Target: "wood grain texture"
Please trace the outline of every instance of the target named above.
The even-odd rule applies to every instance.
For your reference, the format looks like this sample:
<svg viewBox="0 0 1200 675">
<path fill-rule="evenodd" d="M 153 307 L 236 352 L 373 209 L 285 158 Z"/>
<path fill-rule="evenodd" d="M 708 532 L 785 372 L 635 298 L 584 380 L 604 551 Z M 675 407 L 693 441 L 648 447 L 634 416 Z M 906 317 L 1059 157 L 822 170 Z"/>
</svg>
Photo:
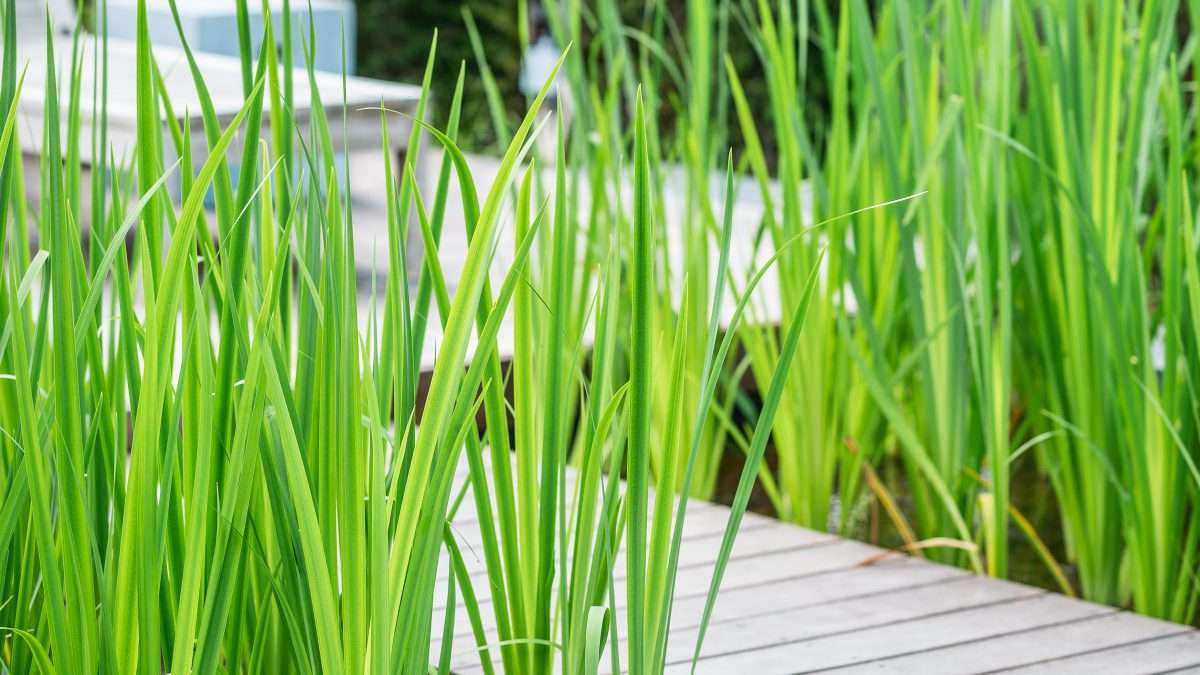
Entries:
<svg viewBox="0 0 1200 675">
<path fill-rule="evenodd" d="M 961 673 L 1131 673 L 1200 672 L 1200 631 L 1010 582 L 974 576 L 960 569 L 908 557 L 890 557 L 874 563 L 881 549 L 788 525 L 763 516 L 748 515 L 737 542 L 695 672 L 700 673 L 751 673 L 758 675 L 813 672 L 954 674 Z M 703 502 L 690 502 L 667 654 L 667 673 L 690 673 L 699 618 L 728 509 Z M 483 605 L 485 629 L 494 630 L 484 565 L 468 551 L 479 546 L 479 524 L 468 496 L 454 524 Z M 464 611 L 456 612 L 454 671 L 466 674 L 483 670 Z M 623 557 L 615 574 L 618 637 L 625 632 Z M 436 654 L 444 615 L 442 607 L 433 619 Z"/>
</svg>

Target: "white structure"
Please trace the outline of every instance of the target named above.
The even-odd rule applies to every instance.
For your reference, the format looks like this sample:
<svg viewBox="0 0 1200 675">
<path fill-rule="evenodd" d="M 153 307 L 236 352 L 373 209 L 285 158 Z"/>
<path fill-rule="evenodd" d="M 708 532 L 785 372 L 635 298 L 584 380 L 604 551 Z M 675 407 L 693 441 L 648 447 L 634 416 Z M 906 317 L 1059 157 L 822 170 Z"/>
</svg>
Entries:
<svg viewBox="0 0 1200 675">
<path fill-rule="evenodd" d="M 355 11 L 352 2 L 337 0 L 292 0 L 289 4 L 294 36 L 293 55 L 296 67 L 303 66 L 306 61 L 305 49 L 311 50 L 316 70 L 343 73 L 343 35 L 345 48 L 345 72 L 353 75 L 355 60 Z M 235 57 L 240 55 L 235 4 L 232 0 L 178 0 L 177 5 L 182 29 L 190 47 L 195 51 Z M 168 0 L 146 0 L 150 40 L 156 45 L 179 48 L 181 43 Z M 135 40 L 137 0 L 108 0 L 109 37 Z M 250 30 L 256 54 L 264 32 L 262 2 L 252 0 L 248 5 Z M 272 23 L 278 49 L 282 22 L 283 0 L 270 0 Z M 311 23 L 316 35 L 315 46 L 308 44 L 311 6 Z"/>
<path fill-rule="evenodd" d="M 71 0 L 16 0 L 18 25 L 17 53 L 28 68 L 18 108 L 18 120 L 22 150 L 29 156 L 40 155 L 41 149 L 47 66 L 45 55 L 45 13 L 48 2 L 55 29 L 56 70 L 60 84 L 70 71 L 71 33 L 76 21 Z M 418 87 L 353 77 L 346 81 L 346 131 L 343 135 L 343 83 L 341 74 L 317 73 L 316 84 L 328 118 L 335 148 L 342 151 L 378 150 L 381 138 L 379 104 L 403 112 L 413 112 L 420 93 Z M 110 143 L 119 160 L 132 154 L 136 134 L 136 53 L 134 41 L 109 38 L 108 114 Z M 184 53 L 178 49 L 155 46 L 154 54 L 179 123 L 188 114 L 194 152 L 194 171 L 204 162 L 206 145 L 198 97 Z M 211 96 L 219 120 L 223 126 L 233 119 L 244 104 L 241 63 L 238 59 L 196 52 L 195 56 Z M 305 135 L 312 104 L 307 72 L 297 63 L 295 97 L 296 118 L 300 133 Z M 395 151 L 402 151 L 412 125 L 409 117 L 389 114 L 389 137 Z M 94 37 L 88 37 L 82 49 L 81 92 L 93 91 Z M 90 94 L 81 100 L 81 117 L 85 128 L 89 128 L 96 112 Z M 37 171 L 26 172 L 31 192 L 35 195 Z M 83 151 L 88 153 L 90 144 L 84 143 Z M 165 140 L 167 121 L 163 119 Z M 164 150 L 173 146 L 167 141 Z"/>
</svg>

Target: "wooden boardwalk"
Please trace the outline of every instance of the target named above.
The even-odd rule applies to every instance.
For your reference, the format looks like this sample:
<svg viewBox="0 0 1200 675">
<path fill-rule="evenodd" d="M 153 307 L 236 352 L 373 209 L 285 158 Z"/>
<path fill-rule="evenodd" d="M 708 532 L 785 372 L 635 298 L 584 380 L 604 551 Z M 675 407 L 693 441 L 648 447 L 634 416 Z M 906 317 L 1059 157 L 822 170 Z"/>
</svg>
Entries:
<svg viewBox="0 0 1200 675">
<path fill-rule="evenodd" d="M 1015 583 L 979 577 L 961 569 L 898 555 L 888 555 L 880 548 L 785 524 L 765 516 L 746 514 L 696 669 L 698 673 L 763 675 L 807 672 L 883 673 L 1200 673 L 1200 631 Z M 667 658 L 667 673 L 688 673 L 698 625 L 717 552 L 729 512 L 725 507 L 703 502 L 689 502 Z M 490 631 L 494 625 L 474 506 L 467 499 L 453 523 Z M 464 609 L 456 613 L 454 673 L 483 672 Z M 619 561 L 615 580 L 619 609 L 624 607 L 624 567 Z M 617 616 L 617 637 L 625 634 L 624 616 Z M 439 606 L 433 633 L 440 636 L 442 610 Z M 439 580 L 443 584 L 448 574 L 444 565 Z"/>
</svg>

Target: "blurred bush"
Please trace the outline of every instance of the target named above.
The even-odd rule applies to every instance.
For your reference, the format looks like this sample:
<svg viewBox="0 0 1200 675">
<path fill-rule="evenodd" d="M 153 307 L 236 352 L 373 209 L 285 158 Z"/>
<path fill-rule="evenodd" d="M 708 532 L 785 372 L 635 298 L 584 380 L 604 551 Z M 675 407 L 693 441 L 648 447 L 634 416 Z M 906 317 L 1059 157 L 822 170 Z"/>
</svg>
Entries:
<svg viewBox="0 0 1200 675">
<path fill-rule="evenodd" d="M 491 145 L 494 140 L 484 92 L 462 15 L 464 7 L 472 12 L 485 43 L 487 58 L 511 115 L 524 108 L 524 100 L 516 86 L 521 61 L 515 2 L 487 0 L 356 0 L 358 29 L 358 71 L 360 75 L 416 83 L 421 80 L 434 30 L 438 31 L 436 62 L 432 86 L 438 104 L 435 119 L 442 122 L 452 94 L 460 63 L 466 62 L 467 70 L 460 138 L 466 149 L 480 149 Z"/>
<path fill-rule="evenodd" d="M 416 83 L 420 82 L 434 29 L 439 33 L 433 89 L 440 106 L 435 117 L 440 123 L 453 89 L 460 62 L 466 61 L 467 71 L 460 141 L 467 150 L 483 150 L 495 144 L 483 89 L 462 14 L 465 7 L 473 14 L 485 43 L 486 55 L 512 122 L 518 119 L 526 103 L 516 86 L 521 65 L 517 20 L 517 9 L 515 0 L 356 0 L 358 19 L 358 70 L 361 75 Z M 732 0 L 729 4 L 735 17 L 730 21 L 728 50 L 740 76 L 753 110 L 765 117 L 769 109 L 762 68 L 753 47 L 744 35 L 744 3 Z M 812 77 L 807 85 L 809 98 L 803 107 L 815 142 L 819 145 L 824 127 L 828 103 L 825 82 Z M 627 24 L 638 26 L 645 21 L 647 0 L 615 0 Z M 675 26 L 686 25 L 685 0 L 664 0 Z M 662 46 L 675 59 L 684 59 L 681 43 L 673 39 Z M 742 143 L 737 123 L 731 123 L 727 135 L 737 151 Z M 662 128 L 667 134 L 672 128 L 672 110 L 663 110 Z M 816 45 L 810 45 L 812 58 L 819 58 Z M 765 147 L 768 158 L 773 157 L 773 147 Z"/>
</svg>

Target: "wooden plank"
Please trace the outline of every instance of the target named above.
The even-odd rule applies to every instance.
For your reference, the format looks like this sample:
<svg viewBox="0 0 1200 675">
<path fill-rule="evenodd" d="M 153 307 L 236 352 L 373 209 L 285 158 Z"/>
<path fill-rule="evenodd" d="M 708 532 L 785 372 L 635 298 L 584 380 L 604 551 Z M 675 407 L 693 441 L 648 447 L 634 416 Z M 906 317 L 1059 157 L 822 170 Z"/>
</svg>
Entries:
<svg viewBox="0 0 1200 675">
<path fill-rule="evenodd" d="M 725 507 L 697 500 L 689 500 L 687 510 L 689 521 L 698 518 L 706 518 L 723 524 L 728 521 L 729 510 Z M 456 527 L 466 528 L 473 525 L 477 527 L 479 516 L 476 506 L 475 490 L 468 486 L 453 521 Z M 566 483 L 567 494 L 566 498 L 568 506 L 574 503 L 576 484 L 573 472 L 568 472 Z M 465 471 L 455 475 L 452 491 L 452 500 L 469 480 Z M 744 516 L 746 521 L 777 523 L 776 519 L 748 513 Z M 652 491 L 648 496 L 647 509 L 653 509 L 657 495 Z M 495 499 L 494 491 L 490 491 L 492 513 L 496 513 L 498 509 Z M 672 497 L 672 511 L 677 510 L 678 500 Z M 488 480 L 493 478 L 488 468 Z"/>
<path fill-rule="evenodd" d="M 849 631 L 983 604 L 1041 595 L 1043 591 L 1014 584 L 990 584 L 952 569 L 926 563 L 914 561 L 849 570 L 804 578 L 803 583 L 781 588 L 756 588 L 743 599 L 790 598 L 794 603 L 812 593 L 830 601 L 804 604 L 792 609 L 768 614 L 749 612 L 744 617 L 732 619 L 718 612 L 706 636 L 704 654 L 709 657 L 719 653 L 736 653 L 774 645 L 781 641 L 805 636 L 812 637 Z M 695 628 L 700 613 L 683 612 L 678 605 L 668 647 L 667 662 L 677 665 L 671 672 L 687 672 L 697 633 Z M 897 585 L 918 584 L 914 587 L 877 590 L 889 578 Z M 717 607 L 730 605 L 730 596 L 722 595 Z M 618 633 L 624 635 L 624 617 L 618 617 Z M 747 603 L 735 602 L 732 607 L 748 609 Z M 705 661 L 701 661 L 702 672 L 726 672 L 703 668 Z M 621 639 L 621 652 L 625 653 L 626 641 Z M 866 580 L 865 584 L 856 583 L 856 577 Z M 475 672 L 470 667 L 460 672 Z"/>
<path fill-rule="evenodd" d="M 870 554 L 866 545 L 840 540 L 830 536 L 819 536 L 812 539 L 783 537 L 754 540 L 748 537 L 740 548 L 736 544 L 726 575 L 724 584 L 726 588 L 750 585 L 759 585 L 804 574 L 846 568 L 858 563 Z M 677 595 L 689 595 L 686 591 L 703 596 L 707 591 L 720 538 L 716 536 L 692 540 L 680 550 L 681 563 L 677 576 Z M 477 596 L 481 603 L 490 602 L 491 590 L 482 573 L 472 575 Z M 615 585 L 621 599 L 624 595 L 625 564 L 623 554 L 619 554 L 614 569 Z M 441 595 L 445 575 L 439 572 L 439 582 L 435 592 Z M 437 610 L 445 607 L 443 600 L 434 603 Z"/>
<path fill-rule="evenodd" d="M 1086 654 L 1043 661 L 1022 667 L 995 671 L 1017 675 L 1054 675 L 1070 673 L 1086 673 L 1092 675 L 1133 675 L 1159 673 L 1200 672 L 1200 631 L 1174 625 L 1177 633 L 1134 642 L 1119 646 L 1096 650 Z"/>
<path fill-rule="evenodd" d="M 760 674 L 814 672 L 873 661 L 1028 630 L 1033 628 L 1075 621 L 1110 613 L 1116 610 L 1034 590 L 1031 596 L 1027 587 L 997 580 L 979 579 L 973 581 L 982 593 L 1004 594 L 1000 589 L 1012 589 L 1017 599 L 1003 598 L 994 603 L 865 629 L 852 630 L 822 637 L 794 639 L 769 647 L 700 660 L 697 672 L 708 673 L 753 672 Z M 683 664 L 667 668 L 667 672 L 682 673 L 690 670 Z"/>
<path fill-rule="evenodd" d="M 724 532 L 729 512 L 713 508 L 693 511 L 689 509 L 688 517 L 685 521 L 683 535 L 685 540 L 693 538 L 710 536 Z M 451 524 L 451 530 L 460 546 L 479 547 L 483 540 L 479 522 L 472 507 L 471 517 L 467 520 L 455 519 Z M 770 521 L 746 520 L 745 531 L 751 531 L 771 527 L 776 524 Z"/>
<path fill-rule="evenodd" d="M 761 595 L 772 594 L 772 587 L 776 582 L 797 579 L 852 567 L 878 550 L 857 542 L 833 539 L 829 542 L 792 550 L 732 560 L 727 569 L 722 593 L 739 588 L 753 588 Z M 680 570 L 677 577 L 676 598 L 699 600 L 702 607 L 712 573 L 710 564 L 698 567 Z M 617 579 L 614 584 L 617 614 L 616 618 L 618 634 L 623 634 L 625 629 L 623 610 L 626 606 L 626 591 L 623 579 Z M 456 672 L 472 672 L 469 666 L 456 664 Z M 689 617 L 677 609 L 675 613 L 677 617 Z M 462 632 L 462 637 L 468 636 L 470 632 L 468 628 Z M 441 621 L 440 612 L 434 622 Z"/>
<path fill-rule="evenodd" d="M 925 563 L 914 559 L 903 558 L 876 565 L 849 568 L 801 576 L 771 584 L 767 592 L 756 586 L 723 589 L 715 606 L 711 630 L 723 630 L 722 624 L 743 619 L 759 619 L 770 621 L 772 615 L 791 610 L 798 610 L 823 604 L 969 577 L 969 573 L 956 568 Z M 706 598 L 698 596 L 676 599 L 672 631 L 680 631 L 697 628 Z"/>
<path fill-rule="evenodd" d="M 751 650 L 881 626 L 1005 601 L 1038 596 L 1043 591 L 1013 584 L 990 584 L 969 576 L 957 576 L 940 582 L 861 596 L 823 604 L 805 606 L 770 614 L 757 614 L 730 621 L 726 620 L 710 626 L 702 651 L 701 659 L 735 654 Z M 698 632 L 695 628 L 672 632 L 672 643 L 668 650 L 668 664 L 689 663 Z"/>
<path fill-rule="evenodd" d="M 735 546 L 734 556 L 741 557 L 771 552 L 832 541 L 832 536 L 789 527 L 779 523 L 751 521 L 744 525 Z M 681 567 L 690 567 L 714 564 L 720 538 L 723 534 L 727 512 L 715 510 L 690 514 L 685 522 L 679 562 Z M 452 527 L 472 578 L 482 578 L 486 573 L 482 556 L 482 535 L 476 522 L 464 528 Z M 622 545 L 614 572 L 618 578 L 624 578 L 624 558 Z"/>
<path fill-rule="evenodd" d="M 834 537 L 775 523 L 757 523 L 751 522 L 744 538 L 739 537 L 730 559 L 732 565 L 741 566 L 745 560 L 760 556 L 798 552 L 816 546 L 839 543 Z M 696 570 L 703 574 L 710 574 L 717 555 L 720 532 L 699 537 L 686 538 L 680 550 L 679 567 L 681 572 Z M 478 565 L 477 571 L 471 575 L 474 588 L 480 601 L 490 610 L 491 596 L 482 560 L 468 562 L 469 568 Z M 623 594 L 626 575 L 625 559 L 622 551 L 618 556 L 613 572 L 616 589 Z M 439 582 L 444 582 L 448 572 L 443 564 L 438 576 Z M 795 534 L 786 530 L 807 534 L 801 537 L 777 536 L 781 533 Z M 677 597 L 686 595 L 687 586 L 678 585 Z M 441 610 L 445 604 L 435 602 L 435 608 Z M 707 580 L 702 589 L 707 591 Z"/>
<path fill-rule="evenodd" d="M 1181 626 L 1130 613 L 1120 612 L 1074 622 L 1055 625 L 918 653 L 868 664 L 859 664 L 844 670 L 858 672 L 889 673 L 921 673 L 929 675 L 961 673 L 965 664 L 978 664 L 981 668 L 996 669 L 1015 667 L 1142 641 L 1178 634 L 1188 629 Z M 1200 658 L 1200 654 L 1193 653 L 1192 659 Z"/>
<path fill-rule="evenodd" d="M 727 568 L 722 585 L 722 590 L 750 587 L 761 587 L 764 593 L 769 593 L 772 586 L 778 582 L 853 567 L 874 554 L 877 549 L 861 543 L 847 540 L 835 539 L 828 543 L 744 559 L 732 560 Z M 706 595 L 712 570 L 706 567 L 680 570 L 677 577 L 678 597 L 702 597 Z"/>
<path fill-rule="evenodd" d="M 743 535 L 767 529 L 773 537 L 784 539 L 794 545 L 809 544 L 830 540 L 834 536 L 788 525 L 774 519 L 747 513 L 743 521 L 736 544 L 740 542 Z M 694 508 L 689 505 L 684 523 L 683 537 L 685 542 L 690 539 L 723 534 L 728 524 L 729 509 L 705 503 Z M 468 506 L 468 500 L 464 500 L 464 508 L 459 510 L 459 516 L 451 524 L 452 529 L 459 538 L 460 543 L 472 545 L 479 543 L 480 527 L 473 503 L 469 503 L 469 513 L 463 512 Z"/>
</svg>

